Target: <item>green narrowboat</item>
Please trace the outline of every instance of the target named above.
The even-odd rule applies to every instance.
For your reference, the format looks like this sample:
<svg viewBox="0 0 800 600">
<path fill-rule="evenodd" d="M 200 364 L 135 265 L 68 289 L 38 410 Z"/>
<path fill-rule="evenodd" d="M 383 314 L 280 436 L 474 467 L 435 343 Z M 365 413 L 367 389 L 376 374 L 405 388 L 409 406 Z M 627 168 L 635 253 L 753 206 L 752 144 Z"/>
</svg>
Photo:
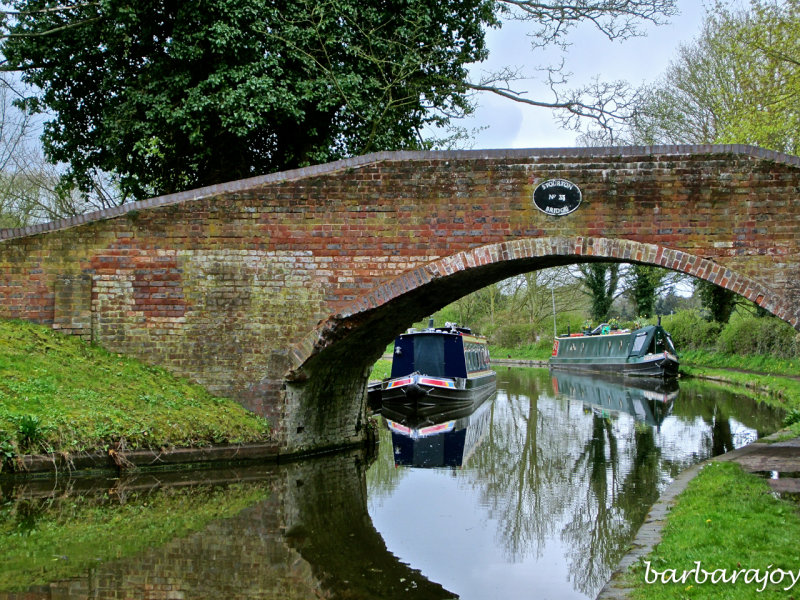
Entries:
<svg viewBox="0 0 800 600">
<path fill-rule="evenodd" d="M 552 369 L 568 370 L 601 373 L 615 373 L 627 376 L 635 376 L 668 378 L 677 376 L 679 364 L 677 353 L 669 333 L 660 325 L 653 325 L 633 330 L 610 329 L 607 324 L 603 324 L 592 331 L 555 337 L 550 363 Z"/>
</svg>

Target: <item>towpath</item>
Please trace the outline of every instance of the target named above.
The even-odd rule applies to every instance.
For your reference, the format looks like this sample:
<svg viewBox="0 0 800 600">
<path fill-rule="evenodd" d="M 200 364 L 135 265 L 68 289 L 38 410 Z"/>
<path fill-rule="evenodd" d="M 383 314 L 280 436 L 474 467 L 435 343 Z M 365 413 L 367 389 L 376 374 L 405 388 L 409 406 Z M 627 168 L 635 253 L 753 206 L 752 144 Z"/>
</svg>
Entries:
<svg viewBox="0 0 800 600">
<path fill-rule="evenodd" d="M 732 461 L 740 464 L 745 471 L 765 475 L 770 486 L 775 491 L 782 494 L 800 494 L 800 437 L 785 441 L 769 443 L 777 436 L 771 436 L 710 460 L 717 461 Z M 597 596 L 597 600 L 627 600 L 630 596 L 630 588 L 626 587 L 621 580 L 621 575 L 635 562 L 648 554 L 660 542 L 662 530 L 669 511 L 679 495 L 699 472 L 705 463 L 701 463 L 685 470 L 676 478 L 651 509 L 631 545 L 632 549 L 623 559 L 611 579 Z"/>
</svg>

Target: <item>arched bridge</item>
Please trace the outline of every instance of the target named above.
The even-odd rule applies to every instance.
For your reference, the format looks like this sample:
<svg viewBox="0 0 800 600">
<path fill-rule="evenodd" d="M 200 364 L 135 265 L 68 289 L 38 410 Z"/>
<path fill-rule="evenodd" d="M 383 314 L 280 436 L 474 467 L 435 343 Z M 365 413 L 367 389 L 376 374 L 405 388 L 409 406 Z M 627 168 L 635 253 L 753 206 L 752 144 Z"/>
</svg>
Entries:
<svg viewBox="0 0 800 600">
<path fill-rule="evenodd" d="M 315 450 L 359 439 L 364 432 L 364 391 L 368 369 L 399 331 L 455 299 L 508 276 L 550 266 L 593 260 L 629 261 L 662 266 L 706 279 L 752 300 L 800 329 L 800 159 L 745 146 L 671 146 L 657 147 L 382 153 L 156 198 L 84 216 L 25 229 L 0 231 L 0 317 L 29 319 L 164 366 L 271 418 L 281 445 L 288 452 Z M 574 212 L 558 216 L 538 209 L 531 197 L 541 182 L 566 179 L 580 188 L 583 200 Z"/>
</svg>

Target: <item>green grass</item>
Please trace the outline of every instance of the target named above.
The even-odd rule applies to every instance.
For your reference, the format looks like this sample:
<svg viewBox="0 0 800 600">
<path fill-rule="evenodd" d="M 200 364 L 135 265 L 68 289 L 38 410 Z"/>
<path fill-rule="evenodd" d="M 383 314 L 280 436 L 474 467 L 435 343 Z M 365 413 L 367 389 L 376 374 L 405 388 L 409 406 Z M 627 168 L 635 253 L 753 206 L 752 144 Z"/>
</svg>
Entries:
<svg viewBox="0 0 800 600">
<path fill-rule="evenodd" d="M 391 360 L 387 359 L 379 359 L 373 366 L 371 373 L 369 377 L 370 380 L 381 380 L 390 377 L 391 371 Z"/>
<path fill-rule="evenodd" d="M 797 576 L 800 566 L 800 516 L 797 505 L 776 498 L 763 479 L 743 472 L 739 466 L 732 463 L 714 462 L 706 466 L 681 495 L 669 514 L 662 540 L 646 558 L 632 567 L 626 575 L 627 582 L 634 586 L 633 598 L 644 600 L 712 598 L 717 599 L 783 598 L 800 597 L 800 580 L 789 593 L 781 589 L 792 582 L 785 578 L 783 586 L 768 584 L 763 592 L 759 592 L 760 584 L 744 582 L 744 572 L 737 583 L 698 583 L 692 576 L 682 583 L 663 583 L 655 578 L 653 571 L 676 570 L 678 576 L 694 568 L 697 560 L 703 570 L 727 569 L 729 574 L 742 569 L 760 569 L 762 579 L 767 569 L 791 571 Z M 752 571 L 748 579 L 756 581 Z M 648 573 L 646 561 L 651 565 Z"/>
<path fill-rule="evenodd" d="M 41 501 L 22 501 L 0 504 L 0 538 L 2 542 L 2 568 L 0 572 L 0 591 L 18 591 L 83 574 L 99 563 L 135 555 L 148 548 L 158 546 L 202 528 L 211 521 L 232 516 L 268 496 L 266 486 L 253 484 L 238 484 L 227 487 L 196 486 L 189 488 L 169 488 L 146 492 L 131 492 L 126 494 L 123 501 L 115 502 L 113 498 L 63 497 Z"/>
<path fill-rule="evenodd" d="M 127 357 L 111 353 L 73 337 L 62 335 L 48 328 L 23 322 L 2 320 L 0 324 L 0 470 L 14 455 L 41 452 L 71 453 L 111 448 L 124 449 L 209 445 L 216 443 L 236 443 L 266 440 L 269 436 L 269 424 L 231 400 L 215 397 L 199 386 Z"/>
<path fill-rule="evenodd" d="M 700 350 L 681 351 L 680 356 L 681 362 L 689 365 L 716 368 L 737 369 L 759 373 L 781 375 L 796 376 L 800 375 L 800 358 L 787 359 L 766 355 L 738 355 L 724 354 Z"/>
<path fill-rule="evenodd" d="M 800 410 L 800 380 L 774 375 L 765 375 L 753 373 L 744 373 L 722 369 L 690 366 L 682 362 L 681 369 L 682 377 L 693 377 L 713 380 L 736 392 L 754 399 L 782 409 L 787 412 L 787 430 L 778 436 L 777 440 L 782 440 L 800 436 L 800 420 L 795 416 Z"/>
<path fill-rule="evenodd" d="M 496 359 L 509 358 L 523 360 L 532 360 L 545 361 L 549 359 L 552 353 L 553 339 L 543 339 L 536 343 L 514 348 L 508 348 L 490 345 L 489 349 L 491 357 Z"/>
</svg>

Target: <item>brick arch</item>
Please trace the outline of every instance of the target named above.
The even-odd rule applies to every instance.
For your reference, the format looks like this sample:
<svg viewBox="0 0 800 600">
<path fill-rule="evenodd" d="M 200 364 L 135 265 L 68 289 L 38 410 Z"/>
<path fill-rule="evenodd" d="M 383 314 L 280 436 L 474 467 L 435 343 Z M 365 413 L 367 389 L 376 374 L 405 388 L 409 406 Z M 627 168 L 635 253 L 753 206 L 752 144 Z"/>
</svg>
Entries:
<svg viewBox="0 0 800 600">
<path fill-rule="evenodd" d="M 316 355 L 329 349 L 346 338 L 358 333 L 360 327 L 373 332 L 376 319 L 382 319 L 387 307 L 409 296 L 415 298 L 427 286 L 479 270 L 491 272 L 487 279 L 478 278 L 462 284 L 463 293 L 457 292 L 459 297 L 512 275 L 557 265 L 596 261 L 632 262 L 662 267 L 708 281 L 742 296 L 798 328 L 798 321 L 789 304 L 764 285 L 715 262 L 683 251 L 643 242 L 595 237 L 544 237 L 521 239 L 477 247 L 435 260 L 381 283 L 336 314 L 323 321 L 292 350 L 293 372 L 289 377 L 295 377 L 298 370 Z M 443 300 L 452 298 L 452 293 L 438 294 L 429 305 L 422 305 L 409 322 L 415 322 L 446 304 Z M 391 342 L 391 338 L 377 342 L 379 350 Z M 358 334 L 358 347 L 370 345 Z M 404 329 L 408 321 L 400 321 L 399 328 Z"/>
<path fill-rule="evenodd" d="M 705 258 L 654 244 L 625 240 L 594 237 L 540 237 L 490 244 L 459 252 L 416 267 L 396 277 L 383 281 L 335 314 L 325 319 L 291 351 L 292 367 L 286 374 L 283 385 L 287 405 L 285 428 L 287 440 L 292 447 L 300 449 L 311 447 L 327 437 L 332 423 L 345 425 L 346 430 L 360 432 L 364 426 L 366 388 L 370 368 L 397 334 L 413 323 L 466 294 L 511 276 L 548 267 L 595 261 L 633 262 L 658 266 L 692 275 L 731 290 L 792 323 L 789 304 L 764 285 Z"/>
</svg>

